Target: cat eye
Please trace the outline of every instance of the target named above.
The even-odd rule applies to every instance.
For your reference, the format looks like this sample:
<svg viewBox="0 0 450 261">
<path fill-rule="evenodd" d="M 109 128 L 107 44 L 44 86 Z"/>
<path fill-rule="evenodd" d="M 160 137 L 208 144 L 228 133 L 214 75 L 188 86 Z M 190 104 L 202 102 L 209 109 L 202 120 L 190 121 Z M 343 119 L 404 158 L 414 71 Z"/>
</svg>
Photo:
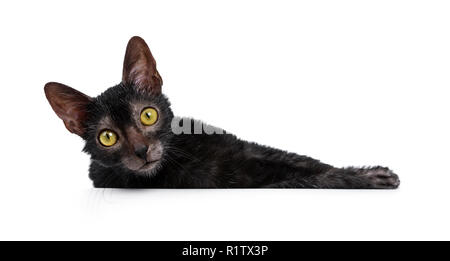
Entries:
<svg viewBox="0 0 450 261">
<path fill-rule="evenodd" d="M 109 147 L 113 145 L 117 142 L 118 138 L 117 134 L 114 132 L 110 130 L 103 130 L 99 135 L 99 137 L 98 138 L 100 143 L 104 146 Z"/>
<path fill-rule="evenodd" d="M 158 113 L 155 109 L 151 107 L 147 107 L 141 112 L 140 119 L 142 124 L 148 126 L 155 124 L 158 119 Z"/>
</svg>

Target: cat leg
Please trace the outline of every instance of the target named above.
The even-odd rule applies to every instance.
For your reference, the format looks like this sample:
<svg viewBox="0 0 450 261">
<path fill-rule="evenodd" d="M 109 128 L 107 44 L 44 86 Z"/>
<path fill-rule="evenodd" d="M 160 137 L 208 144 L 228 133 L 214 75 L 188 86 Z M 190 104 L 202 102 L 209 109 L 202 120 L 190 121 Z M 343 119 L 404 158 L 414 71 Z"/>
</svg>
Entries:
<svg viewBox="0 0 450 261">
<path fill-rule="evenodd" d="M 398 187 L 400 183 L 399 177 L 388 168 L 377 166 L 378 167 L 362 168 L 356 168 L 352 167 L 346 168 L 332 168 L 325 172 L 313 174 L 305 176 L 300 173 L 286 180 L 279 181 L 268 185 L 262 186 L 264 188 L 315 188 L 338 189 L 394 189 Z"/>
<path fill-rule="evenodd" d="M 399 177 L 392 171 L 386 167 L 376 166 L 377 167 L 361 168 L 356 168 L 352 167 L 344 168 L 334 168 L 322 173 L 317 174 L 313 179 L 315 185 L 320 188 L 356 189 L 394 189 L 398 187 L 400 183 Z"/>
<path fill-rule="evenodd" d="M 247 144 L 246 151 L 248 157 L 252 159 L 251 161 L 247 160 L 247 173 L 259 173 L 254 177 L 259 177 L 264 176 L 268 177 L 263 183 L 257 183 L 256 187 L 277 188 L 325 188 L 348 189 L 394 189 L 398 187 L 400 182 L 398 176 L 389 169 L 384 167 L 379 166 L 364 168 L 357 168 L 353 167 L 343 168 L 336 168 L 309 157 L 292 153 L 288 153 L 283 151 L 253 144 Z"/>
</svg>

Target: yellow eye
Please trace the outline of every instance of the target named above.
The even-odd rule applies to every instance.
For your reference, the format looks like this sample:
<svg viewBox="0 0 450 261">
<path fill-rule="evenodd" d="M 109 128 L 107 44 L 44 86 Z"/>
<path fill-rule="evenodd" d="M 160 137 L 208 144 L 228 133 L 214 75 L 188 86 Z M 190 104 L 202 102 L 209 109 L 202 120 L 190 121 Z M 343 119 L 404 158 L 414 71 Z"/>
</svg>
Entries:
<svg viewBox="0 0 450 261">
<path fill-rule="evenodd" d="M 118 138 L 116 133 L 110 130 L 104 130 L 100 133 L 98 138 L 101 144 L 107 147 L 114 145 L 116 143 Z"/>
<path fill-rule="evenodd" d="M 148 126 L 155 124 L 158 119 L 158 115 L 157 111 L 153 108 L 151 107 L 147 107 L 149 108 L 145 108 L 141 113 L 140 118 L 142 124 Z"/>
</svg>

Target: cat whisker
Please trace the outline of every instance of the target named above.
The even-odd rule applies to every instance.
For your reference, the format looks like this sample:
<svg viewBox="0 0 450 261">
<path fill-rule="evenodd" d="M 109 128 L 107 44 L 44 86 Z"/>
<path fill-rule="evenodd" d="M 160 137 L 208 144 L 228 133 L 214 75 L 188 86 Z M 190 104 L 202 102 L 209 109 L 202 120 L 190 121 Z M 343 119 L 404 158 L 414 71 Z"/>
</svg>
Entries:
<svg viewBox="0 0 450 261">
<path fill-rule="evenodd" d="M 183 157 L 191 161 L 199 161 L 198 159 L 190 155 L 191 154 L 186 154 L 181 151 L 178 151 L 172 148 L 169 148 L 167 149 L 168 153 L 172 153 L 176 156 Z"/>
<path fill-rule="evenodd" d="M 180 167 L 181 168 L 188 173 L 191 173 L 184 167 L 173 158 L 168 154 L 166 155 L 168 160 L 173 163 Z"/>
<path fill-rule="evenodd" d="M 193 160 L 200 161 L 200 160 L 190 153 L 189 153 L 182 149 L 171 145 L 170 144 L 165 146 L 170 150 L 174 151 L 175 153 L 175 151 L 188 157 L 189 157 L 189 159 Z"/>
</svg>

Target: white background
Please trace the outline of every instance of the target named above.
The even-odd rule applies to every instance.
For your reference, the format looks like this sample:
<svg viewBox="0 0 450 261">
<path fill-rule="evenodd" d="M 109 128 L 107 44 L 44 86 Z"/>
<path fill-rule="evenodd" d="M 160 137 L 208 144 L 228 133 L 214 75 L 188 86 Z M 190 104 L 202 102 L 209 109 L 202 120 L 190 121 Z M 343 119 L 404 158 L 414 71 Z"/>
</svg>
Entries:
<svg viewBox="0 0 450 261">
<path fill-rule="evenodd" d="M 1 138 L 0 209 L 0 239 L 187 240 L 409 240 L 450 239 L 449 183 L 450 179 L 448 164 L 449 149 L 450 27 L 450 5 L 447 1 L 178 1 L 127 1 L 1 1 L 0 6 Z M 401 178 L 401 187 L 396 191 L 340 190 L 125 190 L 93 189 L 88 174 L 89 157 L 81 152 L 83 141 L 66 130 L 45 99 L 43 87 L 47 81 L 59 81 L 94 97 L 120 81 L 126 43 L 132 35 L 139 35 L 147 41 L 157 61 L 164 83 L 163 90 L 171 100 L 176 115 L 195 117 L 234 133 L 242 138 L 314 157 L 336 166 L 381 164 L 391 167 Z"/>
</svg>

